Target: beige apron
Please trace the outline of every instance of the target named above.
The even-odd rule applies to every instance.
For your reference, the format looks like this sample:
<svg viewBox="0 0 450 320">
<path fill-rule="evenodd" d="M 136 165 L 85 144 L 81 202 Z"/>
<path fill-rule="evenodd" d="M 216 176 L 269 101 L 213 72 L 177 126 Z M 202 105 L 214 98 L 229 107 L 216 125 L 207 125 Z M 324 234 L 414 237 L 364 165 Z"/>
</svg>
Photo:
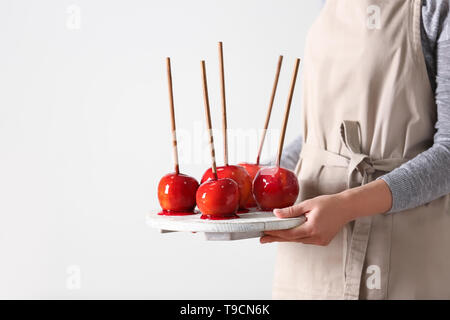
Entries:
<svg viewBox="0 0 450 320">
<path fill-rule="evenodd" d="M 436 109 L 421 46 L 421 0 L 328 0 L 308 36 L 304 62 L 303 79 L 303 130 L 304 144 L 297 169 L 301 188 L 299 201 L 323 194 L 331 194 L 372 181 L 426 150 L 432 145 L 436 118 Z M 390 215 L 381 215 L 360 219 L 346 226 L 327 247 L 323 247 L 293 243 L 279 243 L 273 297 L 280 299 L 385 299 L 450 298 L 450 203 L 448 195 L 418 208 Z"/>
</svg>

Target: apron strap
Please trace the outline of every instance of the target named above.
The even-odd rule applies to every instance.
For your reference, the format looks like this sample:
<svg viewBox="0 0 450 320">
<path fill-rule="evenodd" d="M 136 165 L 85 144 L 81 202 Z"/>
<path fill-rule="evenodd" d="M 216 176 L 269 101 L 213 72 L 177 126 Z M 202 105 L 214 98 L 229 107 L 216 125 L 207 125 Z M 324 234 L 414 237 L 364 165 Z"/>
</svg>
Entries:
<svg viewBox="0 0 450 320">
<path fill-rule="evenodd" d="M 348 189 L 358 185 L 354 183 L 353 175 L 356 171 L 361 175 L 362 181 L 359 185 L 363 185 L 369 182 L 369 177 L 377 171 L 385 172 L 389 172 L 400 166 L 410 160 L 405 158 L 393 158 L 372 160 L 370 156 L 362 153 L 361 148 L 362 144 L 359 123 L 355 121 L 348 121 L 346 120 L 341 123 L 340 130 L 341 139 L 349 153 L 349 157 L 329 151 L 317 146 L 306 143 L 302 146 L 300 157 L 300 161 L 307 159 L 324 166 L 333 167 L 340 167 L 347 168 L 348 172 Z"/>
<path fill-rule="evenodd" d="M 299 160 L 306 159 L 313 161 L 317 164 L 330 167 L 343 167 L 348 169 L 348 189 L 359 184 L 354 182 L 353 175 L 357 172 L 361 175 L 362 181 L 359 185 L 363 185 L 369 182 L 370 178 L 376 171 L 389 172 L 408 161 L 408 159 L 400 158 L 393 158 L 376 160 L 372 160 L 369 155 L 362 153 L 361 129 L 358 122 L 345 120 L 341 123 L 340 130 L 341 139 L 349 153 L 349 157 L 328 151 L 322 148 L 306 143 L 303 145 Z M 346 262 L 345 267 L 344 299 L 358 299 L 359 295 L 363 268 L 366 255 L 372 222 L 372 217 L 364 217 L 356 220 L 354 225 Z"/>
</svg>

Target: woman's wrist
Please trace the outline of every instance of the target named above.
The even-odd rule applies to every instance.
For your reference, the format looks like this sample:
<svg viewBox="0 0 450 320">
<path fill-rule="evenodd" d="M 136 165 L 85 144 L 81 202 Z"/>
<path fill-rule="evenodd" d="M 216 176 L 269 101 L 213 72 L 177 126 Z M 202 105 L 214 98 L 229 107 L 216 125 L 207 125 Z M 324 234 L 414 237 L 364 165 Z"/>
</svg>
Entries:
<svg viewBox="0 0 450 320">
<path fill-rule="evenodd" d="M 386 213 L 392 208 L 392 195 L 388 185 L 383 180 L 379 179 L 372 182 L 366 185 L 349 189 L 337 194 L 337 196 L 342 202 L 345 209 L 345 220 L 352 221 L 358 218 L 373 215 Z"/>
</svg>

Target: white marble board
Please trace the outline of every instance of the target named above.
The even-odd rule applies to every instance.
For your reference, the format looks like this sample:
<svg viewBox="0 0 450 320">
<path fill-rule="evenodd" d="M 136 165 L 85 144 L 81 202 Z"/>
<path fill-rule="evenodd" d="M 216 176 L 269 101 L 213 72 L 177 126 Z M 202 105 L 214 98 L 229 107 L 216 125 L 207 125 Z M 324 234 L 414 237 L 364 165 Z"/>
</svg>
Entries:
<svg viewBox="0 0 450 320">
<path fill-rule="evenodd" d="M 252 212 L 248 213 L 240 214 L 238 219 L 222 220 L 214 220 L 200 219 L 201 214 L 182 216 L 165 216 L 150 212 L 147 216 L 147 224 L 151 227 L 159 229 L 164 233 L 177 231 L 182 232 L 200 232 L 205 234 L 206 240 L 219 240 L 223 241 L 232 240 L 236 240 L 260 237 L 263 231 L 274 230 L 280 230 L 289 229 L 301 225 L 305 220 L 304 216 L 295 218 L 283 219 L 278 218 L 271 212 Z"/>
</svg>

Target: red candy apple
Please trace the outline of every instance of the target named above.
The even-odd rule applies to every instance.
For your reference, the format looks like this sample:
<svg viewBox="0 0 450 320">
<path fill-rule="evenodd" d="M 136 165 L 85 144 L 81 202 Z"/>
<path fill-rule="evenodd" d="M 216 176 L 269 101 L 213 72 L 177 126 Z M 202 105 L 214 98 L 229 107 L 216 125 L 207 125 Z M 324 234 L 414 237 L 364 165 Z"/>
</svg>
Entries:
<svg viewBox="0 0 450 320">
<path fill-rule="evenodd" d="M 239 190 L 236 182 L 227 178 L 222 179 L 209 180 L 201 184 L 197 191 L 196 196 L 197 205 L 202 214 L 202 218 L 217 220 L 220 219 L 227 219 L 237 217 L 236 213 L 239 206 Z"/>
<path fill-rule="evenodd" d="M 172 173 L 164 176 L 160 181 L 158 187 L 158 200 L 163 210 L 162 214 L 175 215 L 192 214 L 196 204 L 196 193 L 199 186 L 197 180 L 189 176 L 182 174 Z"/>
<path fill-rule="evenodd" d="M 169 92 L 170 108 L 173 150 L 174 152 L 174 161 L 175 173 L 171 173 L 164 176 L 160 181 L 158 187 L 158 199 L 163 211 L 158 214 L 163 215 L 182 215 L 193 214 L 196 203 L 195 200 L 196 192 L 199 186 L 197 180 L 189 176 L 180 173 L 178 159 L 178 155 L 175 118 L 172 79 L 171 66 L 170 58 L 166 58 L 167 68 L 168 84 Z"/>
<path fill-rule="evenodd" d="M 245 168 L 249 175 L 253 183 L 255 177 L 258 172 L 263 166 L 260 165 L 260 160 L 270 119 L 272 111 L 274 101 L 277 89 L 278 82 L 282 64 L 283 56 L 279 56 L 276 72 L 275 79 L 273 85 L 270 101 L 265 121 L 264 127 L 259 146 L 256 162 L 255 164 L 249 163 L 240 163 L 239 165 Z M 253 208 L 257 206 L 257 204 L 254 198 L 253 193 L 249 198 L 246 204 L 246 208 Z"/>
<path fill-rule="evenodd" d="M 253 194 L 258 205 L 263 210 L 272 210 L 278 208 L 285 208 L 293 205 L 297 199 L 299 191 L 298 177 L 291 171 L 277 166 L 260 169 L 256 176 L 253 183 Z"/>
<path fill-rule="evenodd" d="M 202 70 L 203 88 L 206 118 L 208 131 L 210 140 L 211 160 L 212 160 L 211 179 L 202 179 L 202 183 L 197 192 L 196 197 L 197 205 L 202 214 L 202 219 L 226 219 L 237 218 L 236 212 L 239 206 L 239 197 L 240 197 L 238 184 L 231 179 L 225 178 L 219 178 L 216 166 L 214 143 L 211 121 L 207 82 L 205 62 L 202 59 L 201 64 Z"/>
<path fill-rule="evenodd" d="M 226 108 L 225 83 L 223 53 L 223 46 L 222 42 L 219 42 L 219 55 L 221 92 L 222 112 L 224 152 L 224 166 L 215 168 L 215 152 L 212 148 L 212 158 L 214 163 L 212 168 L 208 169 L 204 174 L 201 181 L 202 183 L 210 179 L 227 178 L 234 180 L 237 183 L 239 191 L 239 207 L 242 209 L 241 212 L 246 212 L 245 206 L 248 199 L 251 195 L 251 184 L 252 182 L 248 174 L 245 169 L 239 166 L 229 165 L 228 160 L 227 117 Z M 211 130 L 208 92 L 207 88 L 206 73 L 203 61 L 202 63 L 205 109 L 207 116 L 207 121 L 208 129 Z M 214 148 L 212 142 L 210 147 Z M 212 135 L 211 137 L 211 143 L 213 140 Z"/>
<path fill-rule="evenodd" d="M 248 200 L 251 195 L 252 189 L 252 181 L 248 173 L 243 167 L 239 166 L 231 165 L 226 166 L 217 167 L 217 174 L 218 178 L 226 178 L 234 180 L 237 183 L 239 191 L 239 209 L 246 209 L 246 204 Z M 201 183 L 214 178 L 214 174 L 211 168 L 204 173 L 202 178 Z"/>
<path fill-rule="evenodd" d="M 291 206 L 295 203 L 299 193 L 299 186 L 297 176 L 291 171 L 280 167 L 281 158 L 288 119 L 294 90 L 297 76 L 300 59 L 297 59 L 295 65 L 285 113 L 281 132 L 277 158 L 277 165 L 274 167 L 262 168 L 257 174 L 253 182 L 253 194 L 259 207 L 264 210 L 272 210 L 278 208 L 283 208 Z"/>
<path fill-rule="evenodd" d="M 255 177 L 258 172 L 262 167 L 261 165 L 248 163 L 239 163 L 238 165 L 242 167 L 246 170 L 250 177 L 250 181 L 251 179 L 252 183 Z M 257 204 L 254 198 L 253 194 L 252 193 L 249 197 L 245 206 L 247 208 L 253 208 L 257 206 Z"/>
</svg>

